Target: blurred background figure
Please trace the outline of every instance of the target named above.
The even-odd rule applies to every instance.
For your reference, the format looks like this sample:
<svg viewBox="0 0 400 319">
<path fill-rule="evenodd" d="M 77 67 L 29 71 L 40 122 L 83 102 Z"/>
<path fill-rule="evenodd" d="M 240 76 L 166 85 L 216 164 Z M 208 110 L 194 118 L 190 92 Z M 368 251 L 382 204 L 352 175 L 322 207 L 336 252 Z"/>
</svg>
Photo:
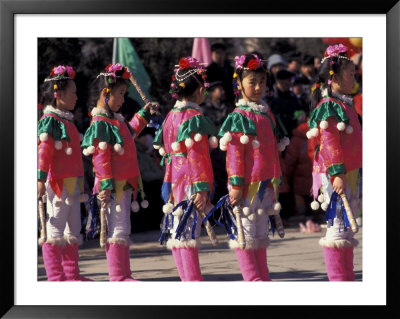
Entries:
<svg viewBox="0 0 400 319">
<path fill-rule="evenodd" d="M 287 70 L 295 74 L 297 78 L 301 73 L 300 74 L 301 62 L 301 53 L 297 51 L 294 51 L 289 54 L 288 55 L 288 61 Z"/>
<path fill-rule="evenodd" d="M 276 73 L 280 70 L 285 69 L 287 66 L 287 61 L 279 54 L 273 54 L 267 58 L 267 68 L 269 72 L 267 79 L 267 89 L 266 93 L 267 97 L 267 102 L 269 102 L 269 100 L 274 93 L 274 86 L 276 82 Z"/>
<path fill-rule="evenodd" d="M 311 89 L 312 85 L 316 82 L 316 76 L 314 64 L 314 57 L 308 54 L 304 54 L 302 58 L 300 70 L 301 72 L 300 76 L 298 78 L 303 84 L 304 93 L 308 96 L 312 95 L 311 94 Z"/>
</svg>

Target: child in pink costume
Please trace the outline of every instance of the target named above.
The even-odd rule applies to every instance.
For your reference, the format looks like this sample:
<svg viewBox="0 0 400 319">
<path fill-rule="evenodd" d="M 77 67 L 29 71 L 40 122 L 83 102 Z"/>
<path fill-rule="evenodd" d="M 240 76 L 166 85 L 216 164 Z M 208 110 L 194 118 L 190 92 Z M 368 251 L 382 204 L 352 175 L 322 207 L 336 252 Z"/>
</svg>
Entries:
<svg viewBox="0 0 400 319">
<path fill-rule="evenodd" d="M 124 96 L 128 87 L 130 74 L 128 70 L 119 64 L 106 66 L 105 72 L 100 73 L 92 85 L 91 99 L 89 103 L 92 118 L 90 126 L 86 132 L 82 144 L 83 154 L 87 156 L 91 155 L 95 174 L 95 182 L 93 193 L 98 195 L 98 199 L 103 203 L 107 203 L 106 219 L 107 227 L 107 235 L 106 254 L 110 281 L 134 281 L 131 275 L 129 246 L 131 229 L 130 216 L 131 209 L 136 213 L 140 208 L 136 200 L 140 183 L 140 175 L 134 138 L 139 135 L 150 119 L 150 103 L 146 104 L 139 112 L 135 114 L 129 123 L 118 112 L 124 102 Z M 144 199 L 141 204 L 144 209 L 148 206 L 148 202 Z"/>
<path fill-rule="evenodd" d="M 74 80 L 75 72 L 72 67 L 60 65 L 54 68 L 41 86 L 41 104 L 45 106 L 43 115 L 38 123 L 38 198 L 41 199 L 46 193 L 48 219 L 46 223 L 47 238 L 46 242 L 39 240 L 42 245 L 42 253 L 47 276 L 49 281 L 89 281 L 91 280 L 80 275 L 78 263 L 78 244 L 83 243 L 80 234 L 81 227 L 80 202 L 86 201 L 88 197 L 83 191 L 83 164 L 80 152 L 80 143 L 81 137 L 74 123 L 74 115 L 70 111 L 74 109 L 77 100 L 76 87 Z"/>
<path fill-rule="evenodd" d="M 326 236 L 320 240 L 320 244 L 323 248 L 328 277 L 330 281 L 354 281 L 353 260 L 353 249 L 358 243 L 351 229 L 340 195 L 344 192 L 355 215 L 361 206 L 362 133 L 360 124 L 355 110 L 352 105 L 353 101 L 351 95 L 354 84 L 355 65 L 347 56 L 347 47 L 341 44 L 328 46 L 323 58 L 319 74 L 319 79 L 312 97 L 312 111 L 308 122 L 310 129 L 306 134 L 309 139 L 316 141 L 315 156 L 313 167 L 313 192 L 314 200 L 311 205 L 312 209 L 318 209 L 321 202 L 321 208 L 326 211 L 327 229 Z"/>
<path fill-rule="evenodd" d="M 167 242 L 167 246 L 172 252 L 180 277 L 182 281 L 203 281 L 199 264 L 198 251 L 200 247 L 200 237 L 202 218 L 198 211 L 204 212 L 209 202 L 209 197 L 212 191 L 213 173 L 209 152 L 209 144 L 214 148 L 218 146 L 216 135 L 216 129 L 209 118 L 203 115 L 199 106 L 204 100 L 207 85 L 205 71 L 200 65 L 197 60 L 191 57 L 185 57 L 180 60 L 179 65 L 172 76 L 171 91 L 172 97 L 177 99 L 175 105 L 167 115 L 161 128 L 157 134 L 153 143 L 163 157 L 160 165 L 165 165 L 165 175 L 162 190 L 162 196 L 165 203 L 163 210 L 165 214 L 161 226 L 164 234 L 171 232 L 164 238 L 160 239 L 161 243 Z M 193 199 L 196 208 L 190 216 L 184 216 L 184 209 L 180 207 L 173 210 L 181 201 Z M 185 223 L 183 232 L 178 229 L 179 223 Z"/>
<path fill-rule="evenodd" d="M 270 281 L 267 263 L 266 249 L 268 245 L 269 215 L 279 215 L 280 205 L 277 201 L 277 189 L 280 183 L 281 173 L 279 154 L 288 144 L 288 138 L 282 138 L 278 145 L 274 134 L 278 131 L 277 123 L 268 105 L 261 99 L 266 89 L 267 78 L 265 65 L 257 54 L 247 54 L 235 58 L 236 65 L 234 76 L 235 94 L 242 97 L 236 104 L 234 111 L 227 117 L 220 130 L 220 148 L 227 151 L 226 164 L 228 179 L 229 198 L 232 206 L 239 205 L 243 207 L 241 218 L 245 240 L 245 249 L 240 248 L 237 239 L 231 239 L 229 243 L 231 248 L 235 250 L 241 272 L 245 281 Z"/>
</svg>

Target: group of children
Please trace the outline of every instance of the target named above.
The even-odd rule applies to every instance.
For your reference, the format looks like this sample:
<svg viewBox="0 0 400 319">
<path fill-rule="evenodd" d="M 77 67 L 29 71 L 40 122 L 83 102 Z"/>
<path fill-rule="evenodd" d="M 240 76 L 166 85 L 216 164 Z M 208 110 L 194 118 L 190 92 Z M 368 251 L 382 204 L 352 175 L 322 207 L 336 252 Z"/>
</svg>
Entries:
<svg viewBox="0 0 400 319">
<path fill-rule="evenodd" d="M 229 114 L 218 132 L 210 119 L 203 115 L 199 106 L 204 100 L 207 93 L 206 71 L 194 57 L 182 57 L 173 72 L 170 92 L 176 103 L 166 117 L 154 140 L 154 145 L 162 157 L 161 164 L 166 168 L 161 193 L 164 202 L 160 241 L 171 250 L 181 281 L 203 281 L 199 263 L 200 234 L 203 222 L 211 239 L 215 241 L 208 219 L 216 216 L 217 222 L 225 227 L 230 238 L 229 245 L 235 252 L 244 281 L 270 281 L 267 259 L 268 234 L 271 229 L 283 237 L 284 233 L 279 216 L 278 188 L 281 182 L 280 154 L 289 142 L 267 104 L 262 100 L 267 84 L 267 70 L 265 62 L 256 54 L 245 54 L 235 58 L 233 85 L 237 103 L 233 112 Z M 138 194 L 141 190 L 140 174 L 134 140 L 151 119 L 153 104 L 148 103 L 128 121 L 118 112 L 123 104 L 130 77 L 129 69 L 119 64 L 106 66 L 105 72 L 100 73 L 92 85 L 89 106 L 91 123 L 84 136 L 80 136 L 73 122 L 73 110 L 77 99 L 73 67 L 59 66 L 54 68 L 41 86 L 42 103 L 46 107 L 38 125 L 38 199 L 46 195 L 48 217 L 46 222 L 47 238 L 42 245 L 42 253 L 48 281 L 84 281 L 91 280 L 80 275 L 78 263 L 78 245 L 80 241 L 80 202 L 88 200 L 83 191 L 83 167 L 81 153 L 92 158 L 95 181 L 93 191 L 105 212 L 107 231 L 106 256 L 110 281 L 135 281 L 131 275 L 129 247 L 130 225 L 130 212 L 139 210 Z M 323 246 L 329 280 L 354 281 L 353 262 L 353 248 L 356 244 L 340 195 L 345 192 L 355 212 L 360 204 L 361 152 L 361 128 L 349 97 L 354 81 L 354 65 L 346 54 L 346 46 L 337 45 L 328 47 L 323 60 L 319 81 L 314 92 L 313 109 L 310 116 L 308 136 L 316 146 L 313 173 L 313 194 L 327 211 L 328 226 L 326 236 L 319 242 Z M 226 167 L 228 178 L 227 193 L 214 208 L 210 201 L 213 193 L 213 172 L 209 149 L 218 147 L 226 153 Z M 149 204 L 142 198 L 142 208 Z M 320 205 L 315 201 L 312 206 L 317 209 Z"/>
</svg>

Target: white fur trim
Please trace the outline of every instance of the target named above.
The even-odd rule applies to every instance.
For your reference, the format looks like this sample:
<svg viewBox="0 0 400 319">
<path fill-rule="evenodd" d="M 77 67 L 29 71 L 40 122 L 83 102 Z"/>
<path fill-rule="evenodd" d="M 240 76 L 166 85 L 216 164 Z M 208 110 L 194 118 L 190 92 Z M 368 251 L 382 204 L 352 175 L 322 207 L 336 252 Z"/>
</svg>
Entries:
<svg viewBox="0 0 400 319">
<path fill-rule="evenodd" d="M 51 105 L 47 105 L 44 109 L 43 114 L 51 113 L 55 113 L 62 118 L 72 121 L 74 118 L 74 114 L 69 111 L 63 111 L 59 109 L 55 108 Z"/>
<path fill-rule="evenodd" d="M 252 142 L 253 149 L 254 147 L 255 149 L 260 147 L 260 142 L 258 140 L 254 139 Z"/>
<path fill-rule="evenodd" d="M 250 222 L 251 222 L 255 221 L 256 217 L 256 214 L 254 213 L 252 213 L 248 215 L 247 218 Z"/>
<path fill-rule="evenodd" d="M 194 137 L 194 139 L 196 142 L 200 142 L 202 139 L 202 135 L 200 133 L 196 133 Z"/>
<path fill-rule="evenodd" d="M 240 138 L 240 142 L 243 144 L 247 144 L 249 142 L 249 138 L 248 136 L 244 134 L 244 136 L 243 134 Z"/>
<path fill-rule="evenodd" d="M 200 240 L 198 239 L 194 239 L 186 241 L 182 241 L 172 238 L 167 241 L 166 246 L 168 249 L 177 248 L 200 248 L 201 244 Z"/>
<path fill-rule="evenodd" d="M 353 132 L 353 127 L 351 125 L 347 125 L 345 131 L 347 134 L 352 134 Z"/>
<path fill-rule="evenodd" d="M 146 200 L 142 200 L 140 206 L 141 204 L 141 207 L 145 209 L 149 207 L 149 202 Z"/>
<path fill-rule="evenodd" d="M 47 238 L 46 243 L 59 246 L 64 247 L 65 247 L 66 243 L 66 241 L 64 237 L 56 237 L 54 238 Z"/>
<path fill-rule="evenodd" d="M 166 154 L 164 153 L 166 153 L 164 148 L 162 146 L 159 150 L 159 154 L 162 156 Z"/>
<path fill-rule="evenodd" d="M 172 150 L 176 152 L 180 150 L 180 144 L 178 142 L 174 142 L 171 144 Z"/>
<path fill-rule="evenodd" d="M 101 150 L 103 150 L 107 149 L 108 145 L 107 142 L 102 141 L 102 143 L 101 141 L 98 145 Z"/>
<path fill-rule="evenodd" d="M 191 148 L 193 146 L 194 142 L 191 138 L 186 138 L 185 141 L 185 145 L 187 148 Z"/>
<path fill-rule="evenodd" d="M 40 134 L 39 137 L 40 141 L 47 141 L 48 139 L 48 133 L 46 132 L 44 132 Z"/>
<path fill-rule="evenodd" d="M 245 239 L 245 250 L 253 249 L 257 249 L 258 248 L 258 244 L 256 239 L 247 237 Z M 237 240 L 234 240 L 230 239 L 229 242 L 229 248 L 231 249 L 235 249 L 239 248 L 240 250 L 240 246 Z"/>
<path fill-rule="evenodd" d="M 328 209 L 329 204 L 325 202 L 321 204 L 321 208 L 324 212 L 325 211 Z"/>
<path fill-rule="evenodd" d="M 226 142 L 230 142 L 232 140 L 232 136 L 230 132 L 226 132 L 225 134 L 224 132 L 223 138 Z"/>
<path fill-rule="evenodd" d="M 257 209 L 257 213 L 260 217 L 261 216 L 265 213 L 265 210 L 263 209 Z"/>
<path fill-rule="evenodd" d="M 320 206 L 318 202 L 314 200 L 311 204 L 311 208 L 314 210 L 318 210 Z"/>
<path fill-rule="evenodd" d="M 78 246 L 82 245 L 83 243 L 83 239 L 81 235 L 77 236 L 79 237 L 73 236 L 64 236 L 64 238 L 67 244 L 71 245 L 78 244 Z"/>
<path fill-rule="evenodd" d="M 201 112 L 201 109 L 198 104 L 194 103 L 195 102 L 185 101 L 181 101 L 177 100 L 174 106 L 176 108 L 180 109 L 186 107 L 192 107 Z"/>
<path fill-rule="evenodd" d="M 153 145 L 153 148 L 157 150 L 159 150 L 161 147 L 161 145 Z"/>
<path fill-rule="evenodd" d="M 357 240 L 353 238 L 349 240 L 345 239 L 335 240 L 326 240 L 325 237 L 319 240 L 319 245 L 323 247 L 332 248 L 339 248 L 354 247 L 358 246 L 358 240 Z"/>
<path fill-rule="evenodd" d="M 91 112 L 92 116 L 100 115 L 104 115 L 109 116 L 109 115 L 106 109 L 104 108 L 94 107 Z"/>
<path fill-rule="evenodd" d="M 79 202 L 87 202 L 89 198 L 88 194 L 84 193 L 80 193 L 82 194 L 79 194 L 78 199 L 79 197 Z"/>
<path fill-rule="evenodd" d="M 209 144 L 211 148 L 217 148 L 219 144 L 218 140 L 216 136 L 211 136 L 209 139 Z"/>
<path fill-rule="evenodd" d="M 130 243 L 129 240 L 122 238 L 107 238 L 107 243 L 112 244 L 117 244 L 127 246 L 129 246 Z"/>
<path fill-rule="evenodd" d="M 65 150 L 65 152 L 67 155 L 71 155 L 72 153 L 72 148 L 71 147 L 67 147 Z"/>
<path fill-rule="evenodd" d="M 71 206 L 73 205 L 74 201 L 73 197 L 69 196 L 65 199 L 65 201 L 66 205 Z"/>
<path fill-rule="evenodd" d="M 344 131 L 346 126 L 344 122 L 339 122 L 337 125 L 337 129 L 340 131 Z"/>
<path fill-rule="evenodd" d="M 318 199 L 319 202 L 322 203 L 324 202 L 324 195 L 322 194 L 320 194 L 317 199 Z"/>
<path fill-rule="evenodd" d="M 132 202 L 131 205 L 131 210 L 134 212 L 138 212 L 140 210 L 140 206 L 138 202 L 138 200 L 137 202 L 136 200 Z"/>
<path fill-rule="evenodd" d="M 268 105 L 263 101 L 260 101 L 260 103 L 244 100 L 245 99 L 240 99 L 236 104 L 236 106 L 240 106 L 240 105 L 249 107 L 254 110 L 260 112 L 266 113 L 268 109 Z"/>
<path fill-rule="evenodd" d="M 316 137 L 319 135 L 319 129 L 317 128 L 313 128 L 309 131 L 311 132 L 311 136 Z"/>
<path fill-rule="evenodd" d="M 243 207 L 242 212 L 244 216 L 249 216 L 251 213 L 250 208 L 248 207 Z"/>
<path fill-rule="evenodd" d="M 277 203 L 274 203 L 273 207 L 274 211 L 278 211 L 279 212 L 282 208 L 281 203 L 279 202 L 275 202 Z"/>
<path fill-rule="evenodd" d="M 95 147 L 92 145 L 88 147 L 87 150 L 89 154 L 93 154 L 95 151 Z"/>
<path fill-rule="evenodd" d="M 166 203 L 165 206 L 164 204 L 162 209 L 164 214 L 172 213 L 172 210 L 174 206 L 172 203 Z"/>
<path fill-rule="evenodd" d="M 180 207 L 178 208 L 174 211 L 172 211 L 172 215 L 177 216 L 178 216 L 178 217 L 183 215 L 184 213 L 183 209 L 181 208 L 183 207 Z"/>
<path fill-rule="evenodd" d="M 116 152 L 120 152 L 122 148 L 121 144 L 118 143 L 114 145 L 114 149 Z"/>
<path fill-rule="evenodd" d="M 322 120 L 324 121 L 321 121 L 319 126 L 320 126 L 321 129 L 327 129 L 329 125 L 327 121 L 326 120 Z"/>
<path fill-rule="evenodd" d="M 60 150 L 62 149 L 62 145 L 63 146 L 61 141 L 58 140 L 54 142 L 54 145 L 55 149 Z"/>
<path fill-rule="evenodd" d="M 120 203 L 119 205 L 118 203 L 115 207 L 116 212 L 119 213 L 122 211 Z"/>
</svg>

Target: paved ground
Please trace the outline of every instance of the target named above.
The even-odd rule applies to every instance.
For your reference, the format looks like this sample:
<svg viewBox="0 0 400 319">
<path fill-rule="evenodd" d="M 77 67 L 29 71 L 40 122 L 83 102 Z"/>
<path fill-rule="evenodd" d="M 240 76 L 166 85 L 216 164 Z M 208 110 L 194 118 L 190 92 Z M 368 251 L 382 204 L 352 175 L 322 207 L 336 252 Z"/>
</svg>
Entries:
<svg viewBox="0 0 400 319">
<path fill-rule="evenodd" d="M 319 238 L 325 233 L 326 229 L 319 233 L 300 233 L 298 224 L 295 220 L 286 230 L 286 236 L 282 239 L 276 234 L 271 239 L 271 243 L 267 251 L 270 276 L 272 281 L 327 281 L 322 249 L 318 244 Z M 133 243 L 130 248 L 131 268 L 134 278 L 143 281 L 180 281 L 179 277 L 170 251 L 158 243 L 159 230 L 146 232 L 134 233 L 131 237 Z M 239 281 L 243 280 L 233 251 L 228 248 L 228 240 L 221 227 L 217 227 L 216 231 L 220 244 L 213 248 L 203 228 L 202 245 L 199 256 L 202 273 L 205 281 Z M 104 249 L 100 248 L 98 239 L 84 243 L 80 248 L 80 268 L 83 275 L 98 281 L 108 281 L 108 275 Z M 361 227 L 355 238 L 359 240 L 359 245 L 355 250 L 354 264 L 356 277 L 356 281 L 362 281 L 362 227 Z M 41 250 L 39 249 L 38 281 L 46 280 L 46 276 L 41 255 Z"/>
</svg>

